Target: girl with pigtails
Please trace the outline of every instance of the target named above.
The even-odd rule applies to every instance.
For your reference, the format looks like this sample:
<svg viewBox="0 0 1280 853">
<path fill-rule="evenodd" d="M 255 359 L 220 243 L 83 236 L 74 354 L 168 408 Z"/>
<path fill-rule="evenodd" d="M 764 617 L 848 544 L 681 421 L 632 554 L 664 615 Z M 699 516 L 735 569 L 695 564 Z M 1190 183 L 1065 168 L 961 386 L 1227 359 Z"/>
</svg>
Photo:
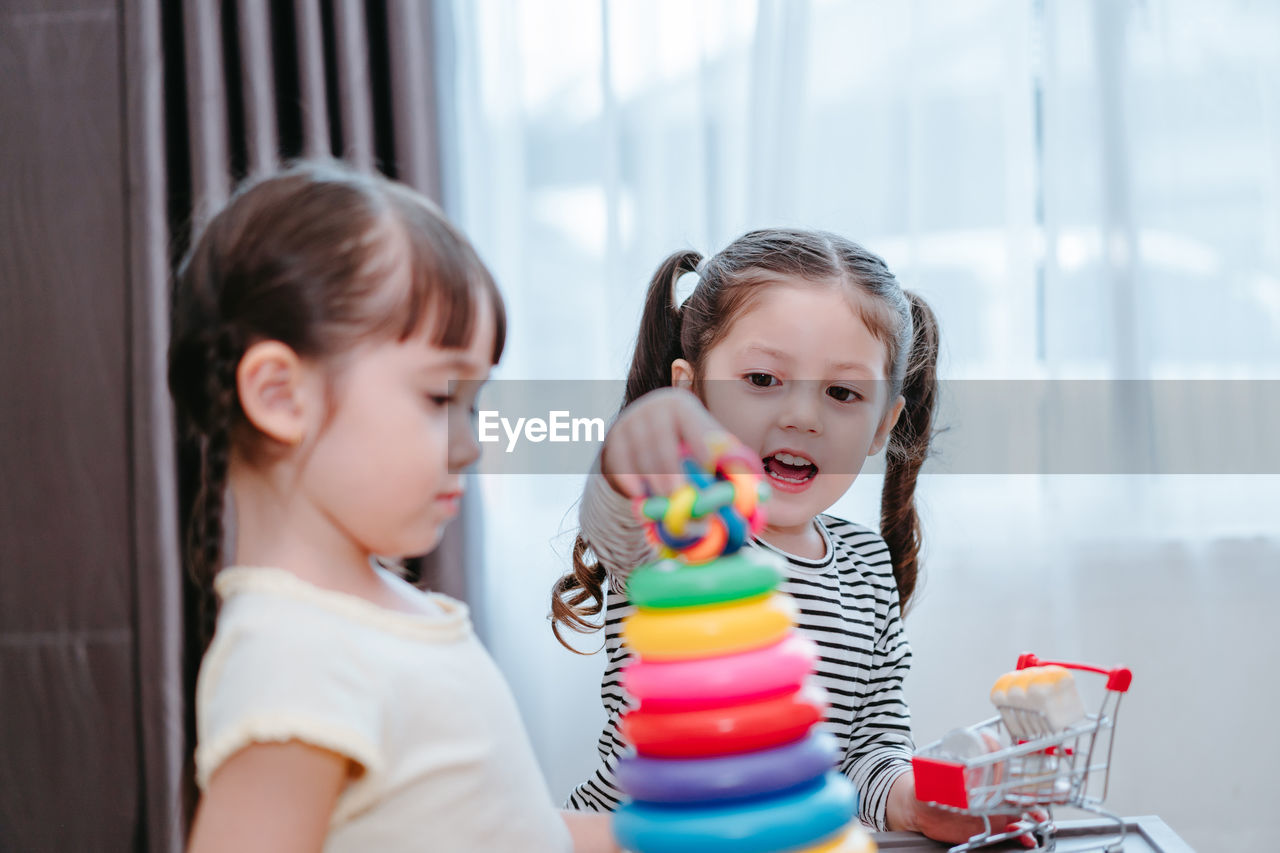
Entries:
<svg viewBox="0 0 1280 853">
<path fill-rule="evenodd" d="M 937 388 L 938 325 L 923 299 L 903 289 L 882 259 L 840 236 L 822 232 L 776 229 L 749 232 L 709 259 L 686 250 L 669 256 L 651 279 L 620 413 L 584 490 L 572 569 L 557 582 L 552 594 L 553 629 L 561 640 L 560 626 L 585 634 L 599 629 L 602 610 L 607 662 L 601 686 L 607 721 L 598 743 L 600 766 L 569 795 L 567 808 L 612 812 L 623 798 L 613 775 L 625 748 L 618 727 L 628 701 L 619 681 L 630 656 L 621 641 L 622 621 L 634 610 L 625 591 L 629 571 L 657 558 L 632 510 L 632 497 L 670 493 L 682 484 L 681 448 L 705 465 L 727 433 L 760 459 L 772 491 L 765 528 L 750 545 L 774 553 L 786 563 L 781 586 L 798 604 L 797 630 L 820 649 L 815 678 L 828 695 L 825 727 L 840 743 L 839 768 L 860 791 L 860 819 L 874 829 L 919 831 L 940 840 L 962 841 L 978 830 L 980 821 L 927 807 L 914 797 L 910 719 L 902 688 L 912 658 L 902 621 L 917 585 L 921 536 L 913 498 L 918 472 L 929 451 Z M 879 531 L 825 513 L 852 485 L 866 458 L 885 448 L 887 457 Z M 675 304 L 676 282 L 689 274 L 698 282 L 682 305 Z"/>
</svg>

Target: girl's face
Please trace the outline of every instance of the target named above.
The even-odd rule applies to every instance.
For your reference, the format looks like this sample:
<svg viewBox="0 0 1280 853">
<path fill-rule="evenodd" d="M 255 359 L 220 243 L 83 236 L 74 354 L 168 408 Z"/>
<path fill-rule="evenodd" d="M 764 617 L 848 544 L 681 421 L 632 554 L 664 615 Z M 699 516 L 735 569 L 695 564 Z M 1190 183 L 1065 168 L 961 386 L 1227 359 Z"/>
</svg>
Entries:
<svg viewBox="0 0 1280 853">
<path fill-rule="evenodd" d="M 885 347 L 860 318 L 854 300 L 870 299 L 840 283 L 793 282 L 763 286 L 754 304 L 735 320 L 727 335 L 706 354 L 702 398 L 712 416 L 761 457 L 773 494 L 767 508 L 768 528 L 787 533 L 800 532 L 848 490 L 868 456 L 880 451 L 902 407 L 902 398 L 889 399 Z M 689 384 L 688 362 L 678 361 L 673 369 L 678 384 Z"/>
<path fill-rule="evenodd" d="M 450 419 L 470 410 L 479 387 L 489 372 L 495 332 L 492 309 L 484 298 L 475 300 L 479 315 L 469 345 L 464 349 L 440 349 L 428 342 L 426 330 L 403 342 L 383 342 L 362 347 L 348 355 L 335 384 L 328 421 L 317 428 L 317 437 L 302 474 L 302 487 L 316 507 L 357 546 L 369 553 L 391 558 L 423 555 L 437 546 L 444 526 L 457 514 L 462 493 L 461 470 L 476 460 L 480 451 L 469 430 L 450 430 Z"/>
</svg>

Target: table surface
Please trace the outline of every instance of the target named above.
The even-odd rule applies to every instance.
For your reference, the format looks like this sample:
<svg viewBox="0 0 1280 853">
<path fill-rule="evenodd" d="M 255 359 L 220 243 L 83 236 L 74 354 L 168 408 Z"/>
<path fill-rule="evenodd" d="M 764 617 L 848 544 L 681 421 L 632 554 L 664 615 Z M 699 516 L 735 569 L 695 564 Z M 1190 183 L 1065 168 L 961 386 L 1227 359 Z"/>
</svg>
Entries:
<svg viewBox="0 0 1280 853">
<path fill-rule="evenodd" d="M 1163 820 L 1156 816 L 1124 817 L 1126 831 L 1124 847 L 1125 853 L 1194 853 L 1193 849 L 1174 832 Z M 1063 853 L 1093 849 L 1103 840 L 1115 832 L 1114 821 L 1092 820 L 1057 821 L 1057 851 Z M 872 834 L 880 850 L 896 853 L 936 853 L 947 850 L 951 845 L 934 842 L 915 833 L 881 832 Z M 982 851 L 1015 851 L 1028 852 L 1019 843 L 1007 843 L 978 849 Z"/>
</svg>

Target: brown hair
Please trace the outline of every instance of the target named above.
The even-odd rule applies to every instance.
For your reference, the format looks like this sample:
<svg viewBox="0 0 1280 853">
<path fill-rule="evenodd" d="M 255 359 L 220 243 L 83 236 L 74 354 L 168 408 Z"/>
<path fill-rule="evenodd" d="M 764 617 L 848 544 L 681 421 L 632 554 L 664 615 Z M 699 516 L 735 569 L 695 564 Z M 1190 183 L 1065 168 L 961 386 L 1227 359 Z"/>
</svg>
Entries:
<svg viewBox="0 0 1280 853">
<path fill-rule="evenodd" d="M 213 619 L 207 589 L 220 564 L 223 532 L 223 501 L 232 446 L 252 459 L 267 450 L 267 443 L 245 418 L 236 389 L 236 369 L 248 346 L 262 340 L 280 341 L 308 360 L 333 360 L 366 339 L 408 340 L 431 318 L 430 341 L 438 347 L 466 347 L 476 322 L 476 301 L 488 300 L 497 323 L 492 361 L 498 362 L 505 341 L 505 312 L 495 282 L 467 240 L 428 199 L 378 175 L 359 173 L 337 162 L 299 163 L 279 174 L 245 184 L 205 228 L 178 270 L 174 290 L 168 380 L 181 426 L 199 449 L 198 485 L 186 525 L 189 568 L 197 585 L 204 591 L 197 634 L 207 643 Z M 401 292 L 385 286 L 390 272 L 407 263 L 410 285 Z"/>
<path fill-rule="evenodd" d="M 671 364 L 680 357 L 691 363 L 697 392 L 706 354 L 726 336 L 735 319 L 750 305 L 759 290 L 782 277 L 816 282 L 838 280 L 874 298 L 861 312 L 864 323 L 886 345 L 891 401 L 901 393 L 907 402 L 889 438 L 882 502 L 881 534 L 888 545 L 904 614 L 919 577 L 920 525 L 913 501 L 917 475 L 929 451 L 937 390 L 938 329 L 935 317 L 922 298 L 904 290 L 881 258 L 843 237 L 828 232 L 768 228 L 747 233 L 709 259 L 692 250 L 671 254 L 659 267 L 649 284 L 634 353 L 627 378 L 622 409 L 649 392 L 671 384 Z M 587 562 L 589 546 L 579 534 L 573 549 L 573 568 L 554 584 L 551 597 L 553 633 L 568 648 L 560 632 L 561 624 L 582 634 L 598 630 L 599 624 L 591 620 L 603 611 L 605 571 L 599 562 Z M 699 282 L 682 306 L 675 303 L 675 282 L 687 272 L 698 272 Z"/>
</svg>

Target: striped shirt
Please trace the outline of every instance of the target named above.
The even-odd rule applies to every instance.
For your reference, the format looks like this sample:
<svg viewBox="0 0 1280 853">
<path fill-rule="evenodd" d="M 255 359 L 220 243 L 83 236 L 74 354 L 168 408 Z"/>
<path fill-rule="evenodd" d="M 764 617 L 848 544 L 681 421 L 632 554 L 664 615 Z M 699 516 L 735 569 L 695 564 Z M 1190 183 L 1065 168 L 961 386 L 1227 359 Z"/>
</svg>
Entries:
<svg viewBox="0 0 1280 853">
<path fill-rule="evenodd" d="M 837 738 L 841 752 L 839 768 L 860 791 L 860 820 L 875 829 L 886 830 L 887 795 L 895 779 L 909 770 L 913 748 L 909 713 L 903 694 L 903 682 L 910 667 L 911 653 L 900 616 L 899 598 L 887 547 L 876 531 L 826 514 L 814 520 L 826 546 L 824 557 L 814 561 L 787 554 L 756 538 L 751 545 L 775 552 L 785 559 L 785 577 L 778 589 L 792 597 L 798 607 L 797 631 L 818 645 L 819 655 L 813 680 L 827 692 L 828 707 L 823 726 Z M 590 477 L 580 510 L 581 533 L 610 576 L 605 625 L 607 662 L 600 694 L 608 717 L 598 743 L 600 766 L 568 796 L 567 809 L 613 811 L 624 798 L 613 778 L 618 759 L 628 748 L 619 735 L 619 719 L 635 702 L 621 687 L 621 670 L 632 658 L 621 642 L 622 621 L 636 609 L 625 596 L 626 569 L 656 558 L 626 502 L 595 472 Z"/>
</svg>

